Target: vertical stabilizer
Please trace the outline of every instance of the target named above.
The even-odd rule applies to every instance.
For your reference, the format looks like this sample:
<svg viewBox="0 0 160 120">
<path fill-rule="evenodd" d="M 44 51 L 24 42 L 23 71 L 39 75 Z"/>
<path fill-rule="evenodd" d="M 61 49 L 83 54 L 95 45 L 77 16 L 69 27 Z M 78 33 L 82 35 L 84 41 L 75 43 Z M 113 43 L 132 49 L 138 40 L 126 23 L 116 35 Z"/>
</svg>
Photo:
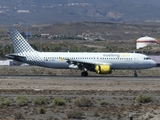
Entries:
<svg viewBox="0 0 160 120">
<path fill-rule="evenodd" d="M 20 53 L 27 52 L 31 52 L 35 51 L 24 38 L 16 29 L 12 28 L 11 30 L 10 28 L 10 33 L 11 37 L 14 50 L 14 53 Z"/>
</svg>

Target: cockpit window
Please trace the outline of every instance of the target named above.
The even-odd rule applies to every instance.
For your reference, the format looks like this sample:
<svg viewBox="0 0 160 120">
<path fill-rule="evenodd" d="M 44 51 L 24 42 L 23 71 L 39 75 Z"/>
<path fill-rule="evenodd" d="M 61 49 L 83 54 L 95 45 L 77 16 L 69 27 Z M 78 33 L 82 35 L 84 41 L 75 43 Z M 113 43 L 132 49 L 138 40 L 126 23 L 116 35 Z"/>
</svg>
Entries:
<svg viewBox="0 0 160 120">
<path fill-rule="evenodd" d="M 145 57 L 144 60 L 151 60 L 151 58 L 147 57 Z"/>
</svg>

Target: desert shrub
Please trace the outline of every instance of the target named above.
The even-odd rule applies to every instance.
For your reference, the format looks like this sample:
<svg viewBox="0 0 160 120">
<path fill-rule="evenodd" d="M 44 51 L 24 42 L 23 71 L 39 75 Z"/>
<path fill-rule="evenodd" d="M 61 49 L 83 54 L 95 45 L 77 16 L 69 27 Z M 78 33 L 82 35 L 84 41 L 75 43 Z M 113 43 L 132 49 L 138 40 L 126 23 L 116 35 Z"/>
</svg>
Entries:
<svg viewBox="0 0 160 120">
<path fill-rule="evenodd" d="M 84 113 L 83 111 L 75 109 L 68 111 L 67 114 L 68 119 L 83 119 L 85 114 Z"/>
<path fill-rule="evenodd" d="M 0 105 L 5 105 L 9 106 L 12 102 L 11 100 L 5 98 L 1 98 L 0 101 Z"/>
<path fill-rule="evenodd" d="M 55 98 L 52 102 L 53 106 L 54 105 L 62 106 L 65 105 L 65 100 L 64 100 L 60 98 Z"/>
<path fill-rule="evenodd" d="M 20 106 L 24 106 L 28 104 L 29 101 L 27 97 L 23 96 L 17 96 L 16 99 L 16 105 Z"/>
<path fill-rule="evenodd" d="M 23 115 L 19 112 L 15 113 L 14 117 L 16 118 L 14 119 L 23 119 Z"/>
<path fill-rule="evenodd" d="M 135 99 L 136 102 L 141 103 L 145 103 L 152 102 L 154 98 L 154 96 L 147 94 L 142 94 L 138 95 Z"/>
<path fill-rule="evenodd" d="M 47 103 L 46 102 L 46 98 L 42 97 L 37 97 L 34 102 L 35 104 L 40 105 Z"/>
<path fill-rule="evenodd" d="M 0 101 L 0 105 L 4 105 L 4 102 L 6 98 L 1 98 Z"/>
<path fill-rule="evenodd" d="M 92 106 L 92 104 L 91 100 L 84 97 L 81 97 L 74 100 L 74 105 L 80 107 L 88 107 Z"/>
<path fill-rule="evenodd" d="M 42 107 L 38 109 L 38 113 L 41 114 L 45 114 L 46 113 L 46 109 L 43 107 Z"/>
<path fill-rule="evenodd" d="M 100 103 L 101 106 L 103 106 L 107 104 L 105 100 L 101 100 Z"/>
</svg>

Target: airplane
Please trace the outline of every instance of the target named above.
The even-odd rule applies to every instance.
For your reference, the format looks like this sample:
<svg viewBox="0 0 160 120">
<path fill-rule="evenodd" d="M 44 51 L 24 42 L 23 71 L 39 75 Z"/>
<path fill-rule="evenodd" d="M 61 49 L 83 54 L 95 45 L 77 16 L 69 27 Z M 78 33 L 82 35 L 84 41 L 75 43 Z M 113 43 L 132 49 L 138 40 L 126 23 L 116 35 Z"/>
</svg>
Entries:
<svg viewBox="0 0 160 120">
<path fill-rule="evenodd" d="M 11 30 L 10 28 L 10 33 L 14 50 L 14 53 L 8 54 L 5 56 L 10 59 L 11 59 L 25 63 L 38 66 L 57 69 L 78 69 L 82 71 L 80 76 L 88 76 L 88 71 L 90 71 L 94 72 L 98 74 L 111 74 L 113 70 L 119 69 L 124 70 L 134 70 L 134 77 L 138 77 L 136 70 L 142 69 L 146 69 L 151 68 L 156 66 L 156 62 L 152 60 L 147 56 L 143 54 L 137 53 L 109 53 L 101 52 L 103 53 L 93 52 L 40 52 L 33 49 L 30 45 L 18 31 L 14 28 L 12 28 Z"/>
</svg>

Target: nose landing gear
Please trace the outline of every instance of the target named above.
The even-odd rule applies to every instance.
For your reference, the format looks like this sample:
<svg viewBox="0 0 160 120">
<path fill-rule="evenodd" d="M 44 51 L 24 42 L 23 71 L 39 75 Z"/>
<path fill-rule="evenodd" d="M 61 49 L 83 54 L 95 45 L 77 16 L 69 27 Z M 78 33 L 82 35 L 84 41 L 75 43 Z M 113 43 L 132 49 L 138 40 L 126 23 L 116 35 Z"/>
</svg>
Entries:
<svg viewBox="0 0 160 120">
<path fill-rule="evenodd" d="M 138 75 L 135 69 L 134 71 L 134 77 L 138 77 Z"/>
</svg>

